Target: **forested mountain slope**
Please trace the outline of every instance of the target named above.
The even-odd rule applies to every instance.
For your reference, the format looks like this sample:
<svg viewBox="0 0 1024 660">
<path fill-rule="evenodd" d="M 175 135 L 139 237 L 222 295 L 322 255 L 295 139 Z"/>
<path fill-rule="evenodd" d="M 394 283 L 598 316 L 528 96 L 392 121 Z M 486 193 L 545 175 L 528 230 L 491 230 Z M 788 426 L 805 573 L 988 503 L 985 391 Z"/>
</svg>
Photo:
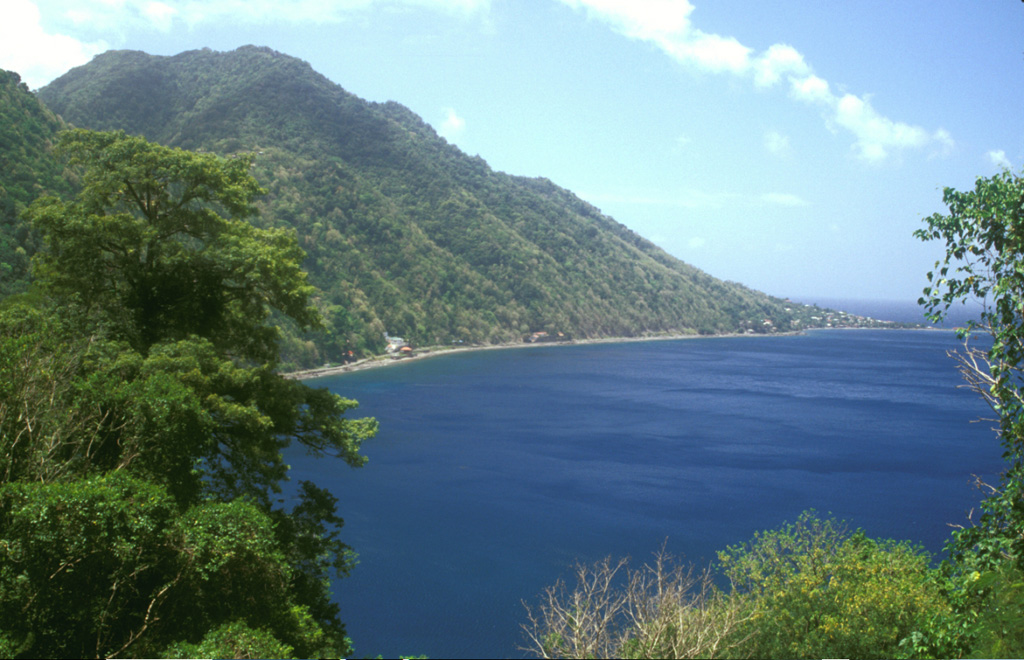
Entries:
<svg viewBox="0 0 1024 660">
<path fill-rule="evenodd" d="M 783 302 L 733 283 L 724 283 L 676 259 L 551 181 L 511 176 L 491 169 L 482 158 L 468 156 L 448 143 L 411 111 L 396 103 L 368 104 L 315 72 L 306 62 L 267 49 L 249 46 L 227 53 L 202 50 L 165 58 L 127 51 L 110 51 L 59 78 L 38 93 L 47 106 L 74 126 L 93 129 L 121 129 L 169 145 L 228 154 L 251 151 L 258 154 L 254 175 L 268 190 L 258 223 L 295 228 L 308 257 L 305 266 L 322 294 L 318 302 L 330 326 L 326 339 L 307 340 L 290 334 L 286 349 L 295 363 L 312 364 L 382 348 L 384 331 L 421 344 L 517 341 L 530 331 L 561 331 L 575 337 L 628 336 L 670 331 L 711 333 L 742 330 L 789 329 L 792 316 Z"/>
<path fill-rule="evenodd" d="M 26 284 L 31 253 L 36 249 L 36 241 L 27 224 L 19 219 L 19 215 L 28 204 L 44 192 L 67 194 L 72 187 L 62 175 L 63 167 L 51 157 L 50 149 L 57 132 L 63 127 L 63 123 L 34 96 L 16 73 L 0 70 L 0 297 L 23 290 Z"/>
</svg>

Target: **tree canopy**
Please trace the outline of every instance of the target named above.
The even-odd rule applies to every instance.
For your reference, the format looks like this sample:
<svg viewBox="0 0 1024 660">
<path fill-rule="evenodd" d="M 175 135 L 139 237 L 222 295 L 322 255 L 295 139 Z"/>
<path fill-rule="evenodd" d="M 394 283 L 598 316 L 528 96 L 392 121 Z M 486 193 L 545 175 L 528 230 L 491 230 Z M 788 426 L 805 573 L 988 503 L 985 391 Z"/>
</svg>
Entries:
<svg viewBox="0 0 1024 660">
<path fill-rule="evenodd" d="M 273 654 L 337 655 L 351 652 L 336 606 L 329 601 L 330 574 L 344 575 L 352 565 L 352 552 L 340 540 L 334 496 L 310 483 L 298 484 L 289 507 L 276 506 L 288 469 L 281 452 L 294 441 L 316 455 L 335 455 L 354 467 L 364 463 L 359 444 L 376 432 L 375 420 L 344 417 L 356 402 L 278 375 L 278 330 L 268 322 L 272 311 L 307 329 L 320 325 L 300 263 L 304 255 L 291 232 L 256 228 L 248 222 L 261 189 L 249 173 L 251 158 L 227 159 L 160 146 L 123 133 L 74 130 L 61 135 L 57 151 L 82 170 L 81 191 L 73 202 L 44 196 L 25 212 L 42 239 L 43 249 L 34 260 L 36 295 L 7 302 L 0 317 L 0 650 L 32 656 L 160 655 L 190 649 L 213 655 L 238 653 L 235 642 Z"/>
<path fill-rule="evenodd" d="M 156 343 L 196 336 L 206 338 L 222 352 L 260 363 L 277 361 L 277 328 L 264 323 L 272 309 L 277 309 L 307 330 L 320 321 L 308 298 L 314 290 L 299 266 L 304 255 L 291 231 L 255 228 L 245 220 L 255 214 L 254 198 L 264 192 L 249 173 L 251 156 L 224 160 L 212 154 L 193 153 L 158 145 L 117 132 L 99 133 L 75 129 L 62 135 L 56 153 L 67 156 L 70 165 L 87 165 L 77 200 L 69 202 L 50 197 L 33 204 L 27 216 L 42 234 L 47 248 L 35 262 L 35 276 L 53 297 L 75 298 L 77 303 L 101 313 L 135 350 L 144 354 Z"/>
</svg>

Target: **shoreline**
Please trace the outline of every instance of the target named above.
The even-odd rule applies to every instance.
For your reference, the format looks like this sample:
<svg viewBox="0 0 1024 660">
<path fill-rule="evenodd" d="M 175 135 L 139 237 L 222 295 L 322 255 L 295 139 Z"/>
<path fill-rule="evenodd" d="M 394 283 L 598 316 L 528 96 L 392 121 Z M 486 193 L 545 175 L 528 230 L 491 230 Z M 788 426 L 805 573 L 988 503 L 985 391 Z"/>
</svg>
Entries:
<svg viewBox="0 0 1024 660">
<path fill-rule="evenodd" d="M 529 349 L 564 346 L 610 343 L 628 343 L 652 341 L 756 337 L 779 337 L 803 335 L 810 331 L 823 330 L 885 330 L 885 328 L 834 327 L 836 328 L 809 328 L 805 330 L 764 334 L 728 333 L 707 335 L 693 334 L 674 334 L 637 337 L 607 337 L 551 342 L 530 343 L 522 342 L 486 345 L 458 346 L 430 346 L 419 349 L 412 356 L 404 357 L 394 357 L 390 355 L 381 355 L 373 356 L 342 365 L 320 367 L 290 372 L 282 374 L 286 379 L 307 380 L 333 376 L 345 373 L 388 367 L 438 356 L 467 352 L 494 350 Z M 955 328 L 919 327 L 921 328 L 891 328 L 911 330 L 955 331 Z"/>
<path fill-rule="evenodd" d="M 379 355 L 366 358 L 344 365 L 321 367 L 285 373 L 284 377 L 292 379 L 307 380 L 337 375 L 350 372 L 387 367 L 439 356 L 465 352 L 493 350 L 529 349 L 564 346 L 610 343 L 626 343 L 691 339 L 700 339 L 795 336 L 805 334 L 806 330 L 766 334 L 729 333 L 708 335 L 688 334 L 659 335 L 642 337 L 607 337 L 551 342 L 528 343 L 524 342 L 500 344 L 450 347 L 446 346 L 430 346 L 419 349 L 410 357 L 393 357 L 389 355 Z"/>
</svg>

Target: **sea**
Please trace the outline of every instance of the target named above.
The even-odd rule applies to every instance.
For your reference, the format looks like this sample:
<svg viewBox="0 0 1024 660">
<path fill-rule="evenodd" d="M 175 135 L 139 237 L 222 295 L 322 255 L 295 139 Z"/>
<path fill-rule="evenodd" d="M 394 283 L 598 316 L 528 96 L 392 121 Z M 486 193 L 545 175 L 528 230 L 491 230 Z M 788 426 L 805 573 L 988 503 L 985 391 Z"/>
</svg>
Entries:
<svg viewBox="0 0 1024 660">
<path fill-rule="evenodd" d="M 287 456 L 294 480 L 308 479 L 333 491 L 345 522 L 342 537 L 360 556 L 351 575 L 332 584 L 334 596 L 358 656 L 524 657 L 526 604 L 537 605 L 544 588 L 571 576 L 572 563 L 628 556 L 638 567 L 661 548 L 684 561 L 705 567 L 724 548 L 747 541 L 759 530 L 776 528 L 811 508 L 877 537 L 911 540 L 940 559 L 953 524 L 962 524 L 981 499 L 972 475 L 995 480 L 1003 465 L 990 410 L 977 395 L 964 387 L 949 352 L 962 346 L 953 331 L 944 330 L 817 330 L 794 336 L 753 336 L 546 346 L 458 353 L 308 381 L 361 402 L 356 413 L 378 419 L 380 434 L 363 445 L 369 464 L 355 470 L 333 459 L 313 459 L 294 447 Z M 920 309 L 911 304 L 832 300 L 816 303 L 878 318 L 910 322 L 921 321 Z"/>
</svg>

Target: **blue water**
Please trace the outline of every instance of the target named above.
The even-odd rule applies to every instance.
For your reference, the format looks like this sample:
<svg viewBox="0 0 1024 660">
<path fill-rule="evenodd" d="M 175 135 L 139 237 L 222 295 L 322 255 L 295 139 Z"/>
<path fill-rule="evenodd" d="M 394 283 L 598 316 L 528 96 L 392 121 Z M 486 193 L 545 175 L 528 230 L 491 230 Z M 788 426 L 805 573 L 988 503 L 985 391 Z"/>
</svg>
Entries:
<svg viewBox="0 0 1024 660">
<path fill-rule="evenodd" d="M 748 540 L 756 530 L 773 528 L 811 508 L 843 518 L 874 536 L 912 539 L 937 554 L 950 533 L 946 523 L 960 522 L 981 497 L 970 485 L 972 473 L 994 476 L 1001 468 L 1000 449 L 989 424 L 971 422 L 990 413 L 976 396 L 963 388 L 947 350 L 958 346 L 951 331 L 815 331 L 802 336 L 721 338 L 531 348 L 457 354 L 313 381 L 361 402 L 359 413 L 379 419 L 381 434 L 364 447 L 370 463 L 357 471 L 330 460 L 315 461 L 295 451 L 289 458 L 295 479 L 313 479 L 338 495 L 344 537 L 362 560 L 350 577 L 335 583 L 335 596 L 359 655 L 424 653 L 433 657 L 517 657 L 525 614 L 521 601 L 534 602 L 545 586 L 566 575 L 572 561 L 627 555 L 643 562 L 667 540 L 668 551 L 698 563 L 713 560 L 718 549 Z"/>
</svg>

